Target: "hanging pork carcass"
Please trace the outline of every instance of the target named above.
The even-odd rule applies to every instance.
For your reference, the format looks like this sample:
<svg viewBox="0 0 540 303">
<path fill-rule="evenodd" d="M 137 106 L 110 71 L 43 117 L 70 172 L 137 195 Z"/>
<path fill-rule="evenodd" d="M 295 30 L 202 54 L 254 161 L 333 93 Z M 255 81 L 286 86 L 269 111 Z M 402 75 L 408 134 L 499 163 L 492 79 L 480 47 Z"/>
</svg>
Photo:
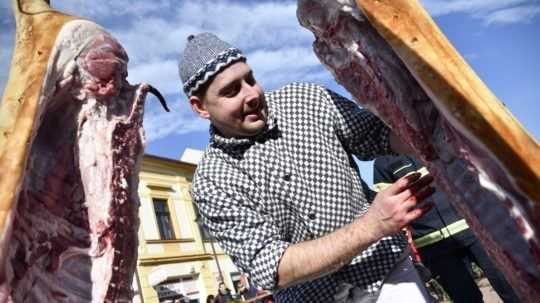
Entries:
<svg viewBox="0 0 540 303">
<path fill-rule="evenodd" d="M 522 299 L 528 302 L 537 302 L 540 295 L 540 148 L 538 144 L 482 82 L 445 37 L 422 7 L 414 0 L 317 0 L 300 0 L 297 14 L 301 24 L 315 34 L 314 50 L 320 60 L 361 105 L 376 113 L 406 142 L 410 143 L 417 155 L 426 165 L 440 187 L 448 193 L 454 205 L 465 218 Z"/>
<path fill-rule="evenodd" d="M 147 84 L 131 85 L 126 81 L 128 57 L 120 44 L 101 27 L 92 22 L 51 10 L 48 4 L 39 0 L 12 0 L 16 24 L 16 41 L 9 77 L 0 108 L 0 302 L 129 302 L 132 297 L 131 285 L 137 257 L 138 201 L 138 168 L 143 152 L 144 140 L 142 121 L 144 100 L 148 92 L 160 93 Z"/>
</svg>

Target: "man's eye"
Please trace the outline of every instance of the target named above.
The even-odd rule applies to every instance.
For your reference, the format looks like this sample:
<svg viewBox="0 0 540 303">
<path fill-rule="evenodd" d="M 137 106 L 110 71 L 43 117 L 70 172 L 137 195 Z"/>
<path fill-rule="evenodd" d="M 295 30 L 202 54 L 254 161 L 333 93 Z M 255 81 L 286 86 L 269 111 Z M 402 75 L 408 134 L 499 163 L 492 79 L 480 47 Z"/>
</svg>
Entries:
<svg viewBox="0 0 540 303">
<path fill-rule="evenodd" d="M 235 84 L 226 89 L 224 96 L 229 97 L 233 97 L 237 95 L 239 93 L 240 89 L 240 84 L 238 83 Z"/>
<path fill-rule="evenodd" d="M 255 85 L 256 84 L 256 80 L 252 74 L 251 74 L 246 78 L 246 82 L 251 86 Z"/>
</svg>

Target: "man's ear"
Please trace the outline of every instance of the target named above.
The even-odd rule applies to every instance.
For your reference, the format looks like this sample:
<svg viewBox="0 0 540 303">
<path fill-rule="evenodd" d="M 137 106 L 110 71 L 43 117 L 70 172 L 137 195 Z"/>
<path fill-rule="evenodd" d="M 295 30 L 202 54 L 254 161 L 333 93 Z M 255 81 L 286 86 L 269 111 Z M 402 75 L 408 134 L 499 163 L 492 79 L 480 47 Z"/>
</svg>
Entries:
<svg viewBox="0 0 540 303">
<path fill-rule="evenodd" d="M 209 113 L 206 109 L 206 107 L 203 101 L 199 97 L 195 96 L 190 96 L 189 99 L 190 104 L 193 111 L 202 118 L 207 119 L 211 118 L 210 117 Z"/>
</svg>

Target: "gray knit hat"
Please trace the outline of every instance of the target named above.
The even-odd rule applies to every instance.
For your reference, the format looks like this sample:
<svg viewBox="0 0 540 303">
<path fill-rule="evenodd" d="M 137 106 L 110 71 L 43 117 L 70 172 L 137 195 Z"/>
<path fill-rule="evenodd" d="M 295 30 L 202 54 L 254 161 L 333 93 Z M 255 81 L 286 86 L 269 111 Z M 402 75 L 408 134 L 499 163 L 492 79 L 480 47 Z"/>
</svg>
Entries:
<svg viewBox="0 0 540 303">
<path fill-rule="evenodd" d="M 241 51 L 228 43 L 223 41 L 213 34 L 209 33 L 203 33 L 196 35 L 190 35 L 184 51 L 181 56 L 179 66 L 179 72 L 183 85 L 183 89 L 187 96 L 191 96 L 214 75 L 233 63 L 245 59 Z"/>
</svg>

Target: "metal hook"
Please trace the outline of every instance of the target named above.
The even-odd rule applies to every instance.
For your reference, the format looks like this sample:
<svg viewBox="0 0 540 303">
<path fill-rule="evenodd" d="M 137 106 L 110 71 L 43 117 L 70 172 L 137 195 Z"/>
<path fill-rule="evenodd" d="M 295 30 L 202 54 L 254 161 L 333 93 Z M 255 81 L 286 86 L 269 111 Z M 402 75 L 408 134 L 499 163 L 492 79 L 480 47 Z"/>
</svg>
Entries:
<svg viewBox="0 0 540 303">
<path fill-rule="evenodd" d="M 156 98 L 157 97 L 162 106 L 165 110 L 165 111 L 170 112 L 169 108 L 168 108 L 165 100 L 161 93 L 155 88 L 153 86 L 149 85 L 148 84 L 149 89 L 149 93 L 153 94 Z"/>
</svg>

